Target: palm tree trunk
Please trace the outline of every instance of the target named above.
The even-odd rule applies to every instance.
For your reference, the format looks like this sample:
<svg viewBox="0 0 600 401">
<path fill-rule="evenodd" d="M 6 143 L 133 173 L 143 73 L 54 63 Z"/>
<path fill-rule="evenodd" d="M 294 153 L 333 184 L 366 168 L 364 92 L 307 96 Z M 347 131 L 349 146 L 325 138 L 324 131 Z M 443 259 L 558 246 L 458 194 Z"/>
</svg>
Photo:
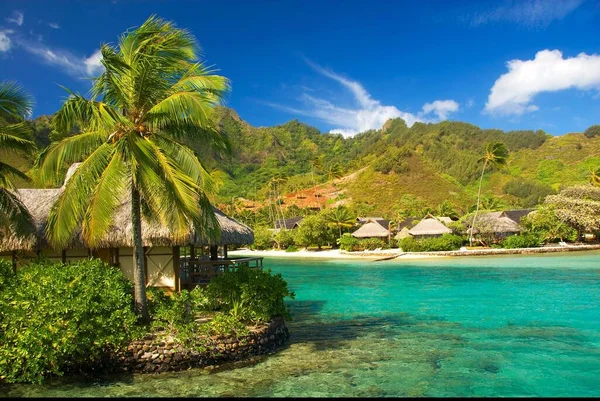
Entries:
<svg viewBox="0 0 600 401">
<path fill-rule="evenodd" d="M 140 193 L 132 183 L 132 219 L 133 241 L 134 250 L 133 254 L 134 276 L 134 287 L 135 309 L 136 313 L 141 316 L 141 321 L 146 324 L 150 319 L 147 307 L 145 265 L 144 250 L 142 241 L 141 222 Z"/>
<path fill-rule="evenodd" d="M 487 160 L 486 159 L 483 166 L 479 184 L 478 195 L 476 209 L 471 225 L 469 241 L 470 246 L 472 246 L 473 234 L 473 230 L 476 218 L 478 213 L 480 201 L 481 190 L 482 186 L 482 182 L 485 170 L 487 164 Z"/>
</svg>

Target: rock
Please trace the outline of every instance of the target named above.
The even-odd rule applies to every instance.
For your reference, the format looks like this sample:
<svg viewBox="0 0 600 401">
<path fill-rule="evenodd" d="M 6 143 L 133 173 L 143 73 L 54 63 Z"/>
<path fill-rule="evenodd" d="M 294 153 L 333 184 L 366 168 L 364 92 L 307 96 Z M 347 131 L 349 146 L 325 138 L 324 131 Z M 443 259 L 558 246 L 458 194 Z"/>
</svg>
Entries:
<svg viewBox="0 0 600 401">
<path fill-rule="evenodd" d="M 141 357 L 141 359 L 148 359 L 152 357 L 152 354 L 148 352 L 144 353 Z"/>
</svg>

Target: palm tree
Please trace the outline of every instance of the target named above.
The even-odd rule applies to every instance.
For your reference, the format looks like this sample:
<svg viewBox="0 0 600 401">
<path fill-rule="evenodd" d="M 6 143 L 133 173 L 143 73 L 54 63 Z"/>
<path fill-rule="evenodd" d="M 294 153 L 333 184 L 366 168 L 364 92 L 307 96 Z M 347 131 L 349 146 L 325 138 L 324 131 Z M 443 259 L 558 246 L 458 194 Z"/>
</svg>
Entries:
<svg viewBox="0 0 600 401">
<path fill-rule="evenodd" d="M 115 211 L 124 198 L 131 201 L 135 299 L 136 311 L 146 322 L 149 318 L 146 303 L 146 284 L 141 225 L 141 217 L 151 222 L 159 222 L 169 227 L 175 241 L 184 239 L 189 231 L 191 222 L 196 230 L 206 237 L 215 238 L 219 233 L 219 227 L 208 198 L 212 190 L 212 179 L 191 149 L 183 145 L 182 141 L 191 141 L 221 150 L 230 150 L 230 144 L 217 131 L 210 119 L 212 110 L 229 86 L 226 78 L 213 74 L 198 59 L 198 45 L 189 31 L 177 28 L 170 22 L 152 16 L 137 29 L 125 32 L 120 38 L 118 47 L 101 45 L 102 63 L 106 71 L 92 81 L 91 100 L 73 92 L 52 120 L 56 132 L 68 132 L 75 124 L 81 128 L 81 133 L 52 144 L 40 157 L 37 165 L 41 179 L 47 182 L 56 181 L 67 164 L 83 161 L 69 180 L 49 215 L 47 234 L 53 246 L 58 249 L 65 248 L 80 224 L 85 243 L 91 248 L 97 247 L 110 225 Z"/>
<path fill-rule="evenodd" d="M 449 201 L 445 200 L 438 206 L 437 211 L 437 215 L 440 216 L 445 216 L 449 217 L 453 219 L 457 219 L 458 218 L 458 214 L 453 206 Z"/>
<path fill-rule="evenodd" d="M 356 216 L 353 216 L 347 208 L 343 206 L 338 206 L 325 214 L 325 219 L 329 227 L 333 228 L 337 228 L 339 233 L 340 239 L 342 235 L 342 228 L 349 228 L 353 227 L 356 223 Z"/>
<path fill-rule="evenodd" d="M 589 173 L 588 178 L 591 184 L 598 187 L 600 186 L 600 167 L 598 167 L 594 169 L 590 169 Z"/>
<path fill-rule="evenodd" d="M 483 166 L 479 184 L 476 210 L 471 224 L 469 240 L 470 245 L 472 245 L 473 235 L 473 229 L 479 208 L 481 193 L 482 183 L 485 170 L 488 164 L 500 167 L 506 165 L 508 158 L 509 152 L 504 143 L 500 142 L 490 142 L 486 147 L 485 155 L 478 161 L 483 161 Z"/>
<path fill-rule="evenodd" d="M 337 163 L 333 163 L 328 166 L 326 171 L 328 179 L 329 184 L 330 183 L 335 179 L 342 177 L 343 172 L 341 166 Z"/>
<path fill-rule="evenodd" d="M 23 119 L 31 112 L 32 100 L 23 90 L 22 86 L 10 81 L 0 82 L 0 149 L 6 156 L 19 155 L 30 156 L 35 150 L 35 144 L 26 138 L 30 131 Z M 12 191 L 17 189 L 10 177 L 16 177 L 29 182 L 29 177 L 19 170 L 5 162 L 0 161 L 0 228 L 4 231 L 11 232 L 19 236 L 27 235 L 34 230 L 34 223 L 27 209 Z"/>
</svg>

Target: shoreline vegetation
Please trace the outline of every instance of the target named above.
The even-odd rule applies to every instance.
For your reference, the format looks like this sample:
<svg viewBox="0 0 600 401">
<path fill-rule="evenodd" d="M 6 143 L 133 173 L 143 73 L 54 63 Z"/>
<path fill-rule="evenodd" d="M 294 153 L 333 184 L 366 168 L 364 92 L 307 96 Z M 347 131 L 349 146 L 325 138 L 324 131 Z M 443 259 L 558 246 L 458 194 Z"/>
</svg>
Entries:
<svg viewBox="0 0 600 401">
<path fill-rule="evenodd" d="M 241 249 L 228 252 L 232 255 L 239 256 L 257 256 L 270 257 L 293 258 L 336 259 L 356 259 L 379 260 L 383 258 L 388 259 L 420 259 L 429 258 L 475 256 L 487 256 L 517 254 L 549 253 L 560 252 L 589 251 L 600 250 L 600 244 L 592 244 L 588 245 L 548 246 L 541 247 L 529 248 L 502 249 L 494 248 L 448 251 L 426 252 L 403 252 L 398 249 L 390 249 L 378 251 L 369 251 L 349 252 L 338 249 L 333 249 L 311 250 L 303 249 L 296 252 L 287 252 L 284 250 L 261 250 Z"/>
</svg>

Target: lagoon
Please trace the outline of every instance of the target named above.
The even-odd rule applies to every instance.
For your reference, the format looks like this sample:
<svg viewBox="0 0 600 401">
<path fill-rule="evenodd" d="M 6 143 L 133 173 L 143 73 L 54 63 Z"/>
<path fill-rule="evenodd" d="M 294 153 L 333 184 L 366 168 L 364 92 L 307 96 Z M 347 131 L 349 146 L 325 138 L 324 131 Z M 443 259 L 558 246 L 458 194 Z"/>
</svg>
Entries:
<svg viewBox="0 0 600 401">
<path fill-rule="evenodd" d="M 230 396 L 268 397 L 315 396 L 600 396 L 600 252 L 399 260 L 376 262 L 366 260 L 317 260 L 265 258 L 264 266 L 283 274 L 297 298 L 289 302 L 293 319 L 288 325 L 291 335 L 289 344 L 279 352 L 251 366 L 210 373 L 200 370 L 154 375 L 121 375 L 90 380 L 56 379 L 43 385 L 16 385 L 0 387 L 0 395 L 13 396 Z"/>
</svg>

